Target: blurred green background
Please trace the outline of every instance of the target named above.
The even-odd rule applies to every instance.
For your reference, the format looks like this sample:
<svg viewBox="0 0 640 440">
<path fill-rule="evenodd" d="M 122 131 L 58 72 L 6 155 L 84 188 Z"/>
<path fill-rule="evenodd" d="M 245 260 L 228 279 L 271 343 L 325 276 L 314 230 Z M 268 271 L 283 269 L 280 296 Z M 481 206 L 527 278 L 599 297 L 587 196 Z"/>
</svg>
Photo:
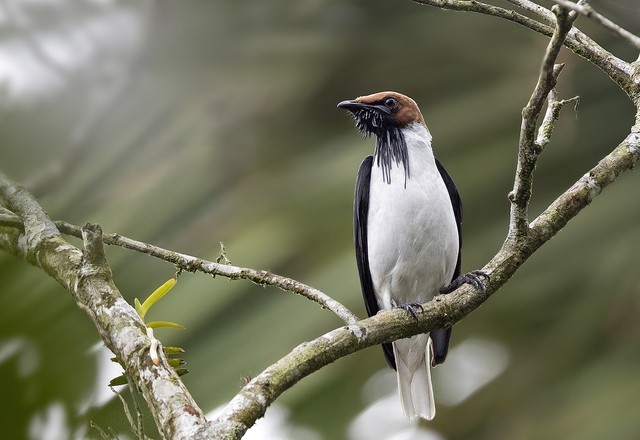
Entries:
<svg viewBox="0 0 640 440">
<path fill-rule="evenodd" d="M 465 205 L 463 271 L 481 267 L 499 249 L 507 230 L 507 194 L 512 185 L 521 110 L 535 82 L 547 39 L 516 25 L 485 16 L 444 11 L 403 1 L 323 0 L 285 1 L 170 1 L 68 0 L 57 2 L 31 0 L 0 3 L 0 167 L 16 180 L 33 186 L 51 217 L 79 224 L 98 222 L 103 229 L 215 261 L 223 241 L 232 264 L 274 271 L 317 287 L 364 316 L 352 247 L 351 205 L 356 169 L 374 142 L 360 139 L 348 115 L 334 107 L 341 100 L 386 89 L 404 92 L 418 101 L 434 137 L 434 149 L 455 180 Z M 283 395 L 246 438 L 297 439 L 640 439 L 640 246 L 638 175 L 628 172 L 528 261 L 510 282 L 483 307 L 455 327 L 451 358 L 434 372 L 438 413 L 433 423 L 408 423 L 400 415 L 394 379 L 378 348 L 368 349 L 324 368 Z M 90 321 L 63 289 L 36 268 L 0 252 L 0 385 L 4 402 L 0 417 L 4 439 L 98 438 L 89 421 L 131 439 L 121 405 L 105 385 L 119 371 L 109 360 Z M 342 324 L 335 316 L 300 297 L 271 288 L 197 274 L 183 274 L 173 292 L 154 308 L 148 318 L 178 321 L 188 329 L 156 332 L 165 345 L 182 345 L 190 372 L 183 380 L 206 412 L 227 402 L 241 386 L 242 377 L 255 375 L 296 346 Z M 564 49 L 559 58 L 567 64 L 558 87 L 561 97 L 581 96 L 578 113 L 565 108 L 551 143 L 538 166 L 531 211 L 535 215 L 620 142 L 633 122 L 633 107 L 601 71 Z M 107 249 L 117 285 L 127 299 L 142 298 L 175 273 L 171 265 L 119 248 Z M 640 31 L 637 0 L 593 1 L 593 5 L 632 31 Z M 637 55 L 623 42 L 582 17 L 577 25 L 628 62 Z"/>
</svg>

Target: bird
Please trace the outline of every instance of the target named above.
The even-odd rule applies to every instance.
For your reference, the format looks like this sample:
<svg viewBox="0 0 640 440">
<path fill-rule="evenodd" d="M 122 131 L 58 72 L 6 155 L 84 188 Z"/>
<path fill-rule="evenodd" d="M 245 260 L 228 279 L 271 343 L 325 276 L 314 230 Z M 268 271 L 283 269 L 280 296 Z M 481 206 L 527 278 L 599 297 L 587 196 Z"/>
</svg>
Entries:
<svg viewBox="0 0 640 440">
<path fill-rule="evenodd" d="M 483 272 L 477 270 L 461 276 L 462 216 L 462 202 L 454 182 L 432 150 L 432 137 L 416 101 L 398 92 L 384 91 L 340 102 L 337 107 L 351 112 L 357 128 L 365 138 L 376 136 L 374 153 L 366 157 L 361 164 L 357 176 L 354 201 L 354 231 L 356 259 L 362 292 L 368 316 L 374 316 L 379 310 L 400 307 L 415 317 L 422 304 L 441 294 L 449 293 L 465 282 L 484 291 Z M 381 345 L 387 362 L 396 371 L 402 410 L 409 419 L 422 418 L 431 421 L 435 415 L 435 402 L 430 369 L 445 361 L 452 332 L 448 327 Z"/>
</svg>

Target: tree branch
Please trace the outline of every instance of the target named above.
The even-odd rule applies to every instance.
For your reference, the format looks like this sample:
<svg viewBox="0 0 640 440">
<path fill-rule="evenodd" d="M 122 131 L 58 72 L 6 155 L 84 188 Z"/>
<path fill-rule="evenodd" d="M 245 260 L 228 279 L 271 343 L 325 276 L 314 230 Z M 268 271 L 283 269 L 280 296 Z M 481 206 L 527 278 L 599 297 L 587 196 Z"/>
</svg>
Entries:
<svg viewBox="0 0 640 440">
<path fill-rule="evenodd" d="M 553 13 L 549 10 L 540 5 L 529 0 L 506 0 L 511 3 L 523 9 L 532 13 L 540 18 L 548 24 L 554 26 L 556 22 L 556 18 Z"/>
<path fill-rule="evenodd" d="M 12 182 L 0 171 L 0 199 L 6 207 L 15 213 L 21 219 L 26 235 L 26 241 L 20 245 L 20 249 L 21 255 L 26 256 L 32 251 L 37 248 L 44 239 L 58 235 L 58 230 L 31 194 L 23 187 Z"/>
<path fill-rule="evenodd" d="M 590 5 L 585 1 L 580 3 L 576 3 L 566 0 L 552 0 L 557 4 L 577 12 L 590 18 L 609 30 L 621 37 L 636 48 L 640 50 L 640 37 L 628 31 L 599 13 Z"/>
<path fill-rule="evenodd" d="M 145 254 L 171 263 L 181 270 L 192 271 L 198 271 L 215 276 L 220 275 L 234 280 L 241 279 L 246 279 L 262 286 L 273 286 L 283 290 L 298 294 L 317 303 L 323 308 L 331 311 L 347 324 L 352 324 L 358 322 L 359 318 L 346 307 L 338 301 L 317 289 L 295 280 L 263 270 L 258 270 L 214 262 L 165 249 L 157 246 L 132 239 L 115 233 L 103 235 L 103 240 L 105 244 L 117 246 Z M 82 232 L 79 227 L 62 221 L 56 221 L 55 224 L 62 233 L 80 238 L 82 238 Z M 21 223 L 18 218 L 6 211 L 0 211 L 0 225 L 20 227 Z"/>
<path fill-rule="evenodd" d="M 483 269 L 491 278 L 484 293 L 475 292 L 467 285 L 423 305 L 424 309 L 415 322 L 402 310 L 384 311 L 373 317 L 330 332 L 313 341 L 299 345 L 292 352 L 252 380 L 228 405 L 216 421 L 204 424 L 201 413 L 182 384 L 165 363 L 164 357 L 159 367 L 154 367 L 148 355 L 149 342 L 144 333 L 144 327 L 133 310 L 120 296 L 104 268 L 100 270 L 102 260 L 100 245 L 95 244 L 101 234 L 92 226 L 84 227 L 85 253 L 89 255 L 98 254 L 83 261 L 80 252 L 57 236 L 48 237 L 41 246 L 39 265 L 65 286 L 76 286 L 72 291 L 76 300 L 95 322 L 108 347 L 116 354 L 129 373 L 140 370 L 145 373 L 134 377 L 150 405 L 172 405 L 173 412 L 154 413 L 166 437 L 178 436 L 186 429 L 193 429 L 187 437 L 194 438 L 238 438 L 261 417 L 272 402 L 295 383 L 320 368 L 344 356 L 370 346 L 452 325 L 476 309 L 503 285 L 529 257 L 592 201 L 604 188 L 615 180 L 620 173 L 632 168 L 640 159 L 640 114 L 633 130 L 623 142 L 561 196 L 531 224 L 530 232 L 517 247 L 505 245 Z M 11 246 L 19 242 L 20 231 L 14 227 L 0 227 L 0 246 L 21 256 L 20 249 Z M 12 192 L 5 189 L 14 186 L 0 178 L 3 197 Z M 84 276 L 77 277 L 79 267 L 84 267 Z M 62 266 L 70 266 L 72 270 L 65 270 Z M 162 390 L 160 397 L 153 393 Z M 66 273 L 72 274 L 67 281 Z"/>
<path fill-rule="evenodd" d="M 538 134 L 535 142 L 537 150 L 544 151 L 550 140 L 556 122 L 559 117 L 561 109 L 566 105 L 572 103 L 575 105 L 576 109 L 579 102 L 579 97 L 577 96 L 568 99 L 558 100 L 557 90 L 553 89 L 549 93 L 547 103 L 547 108 L 543 120 L 538 129 Z"/>
<path fill-rule="evenodd" d="M 272 286 L 301 295 L 319 304 L 324 308 L 330 310 L 346 323 L 351 325 L 360 319 L 338 301 L 332 298 L 319 290 L 298 281 L 263 270 L 239 267 L 228 264 L 222 264 L 180 253 L 129 238 L 115 233 L 103 235 L 104 243 L 132 250 L 155 257 L 173 264 L 181 270 L 198 271 L 215 276 L 219 275 L 232 279 L 245 279 L 263 286 Z M 23 229 L 23 225 L 19 217 L 7 210 L 0 208 L 0 225 Z M 81 227 L 62 221 L 55 221 L 52 226 L 58 228 L 61 232 L 79 238 L 83 238 Z"/>
<path fill-rule="evenodd" d="M 217 420 L 208 423 L 184 386 L 161 355 L 159 365 L 155 367 L 148 354 L 149 342 L 144 325 L 135 312 L 124 300 L 113 283 L 110 270 L 104 255 L 103 242 L 129 248 L 168 261 L 185 270 L 195 270 L 272 285 L 311 297 L 316 290 L 295 281 L 266 272 L 215 263 L 170 251 L 114 234 L 103 236 L 99 226 L 88 225 L 81 229 L 61 222 L 53 224 L 30 194 L 0 174 L 0 197 L 13 214 L 0 211 L 0 248 L 27 258 L 33 264 L 42 268 L 70 291 L 78 304 L 92 319 L 105 342 L 141 390 L 163 435 L 170 438 L 240 438 L 276 398 L 304 377 L 338 359 L 366 347 L 453 325 L 477 308 L 500 288 L 537 249 L 549 240 L 623 172 L 634 167 L 640 159 L 640 111 L 631 131 L 619 145 L 558 198 L 532 222 L 528 225 L 527 208 L 531 190 L 532 175 L 538 155 L 547 144 L 561 103 L 552 91 L 559 71 L 554 65 L 557 54 L 563 44 L 601 68 L 631 97 L 638 111 L 640 97 L 639 86 L 631 65 L 614 57 L 571 25 L 572 14 L 563 9 L 559 12 L 555 32 L 545 9 L 527 0 L 509 0 L 541 18 L 541 22 L 509 10 L 472 0 L 413 0 L 419 3 L 450 9 L 478 12 L 507 19 L 552 37 L 542 67 L 538 83 L 523 114 L 518 164 L 519 170 L 514 188 L 512 221 L 518 243 L 508 239 L 482 270 L 491 276 L 485 292 L 480 293 L 465 285 L 424 305 L 416 321 L 400 310 L 382 311 L 376 316 L 360 321 L 347 310 L 321 296 L 318 302 L 328 305 L 349 324 L 298 347 L 252 380 L 234 397 Z M 62 239 L 57 229 L 83 238 L 84 253 Z M 546 99 L 549 107 L 537 135 L 535 128 Z"/>
<path fill-rule="evenodd" d="M 264 413 L 269 405 L 281 394 L 303 378 L 342 357 L 371 346 L 453 325 L 476 309 L 501 287 L 533 253 L 561 229 L 584 208 L 607 186 L 614 181 L 620 173 L 633 168 L 640 159 L 640 127 L 636 127 L 624 141 L 562 195 L 532 223 L 530 233 L 522 239 L 516 248 L 505 243 L 498 253 L 481 269 L 491 277 L 484 293 L 475 292 L 469 285 L 464 285 L 450 294 L 438 296 L 432 301 L 423 304 L 423 310 L 416 321 L 401 309 L 384 310 L 372 317 L 351 325 L 334 330 L 312 341 L 301 344 L 292 350 L 288 355 L 269 367 L 245 386 L 230 402 L 219 417 L 213 422 L 216 438 L 239 439 Z"/>
<path fill-rule="evenodd" d="M 84 252 L 63 240 L 42 209 L 28 192 L 0 174 L 0 196 L 8 208 L 18 213 L 23 223 L 23 231 L 17 228 L 4 226 L 0 227 L 0 247 L 9 252 L 26 258 L 34 265 L 43 269 L 70 292 L 80 308 L 86 312 L 94 323 L 104 343 L 114 354 L 125 371 L 134 381 L 145 397 L 160 432 L 167 438 L 210 438 L 210 426 L 188 391 L 162 355 L 159 365 L 154 365 L 149 356 L 149 341 L 144 324 L 133 309 L 123 298 L 114 284 L 102 247 L 102 232 L 98 225 L 86 225 L 81 231 L 84 244 Z"/>
<path fill-rule="evenodd" d="M 511 204 L 509 233 L 507 239 L 515 243 L 528 233 L 528 209 L 533 183 L 533 175 L 539 155 L 543 151 L 536 142 L 536 126 L 544 104 L 549 94 L 556 85 L 557 79 L 564 65 L 555 65 L 555 61 L 571 28 L 574 19 L 570 18 L 567 8 L 554 7 L 557 18 L 556 28 L 548 45 L 543 60 L 538 79 L 528 103 L 522 110 L 522 119 L 518 149 L 518 157 L 515 180 L 513 189 L 509 196 Z"/>
<path fill-rule="evenodd" d="M 630 64 L 614 56 L 599 45 L 585 34 L 574 27 L 570 31 L 564 43 L 571 50 L 597 66 L 611 78 L 630 98 L 635 100 L 638 93 L 638 85 L 632 80 L 633 68 Z M 410 0 L 416 3 L 432 6 L 444 9 L 468 12 L 474 12 L 504 19 L 521 25 L 536 32 L 549 36 L 553 35 L 554 27 L 549 22 L 550 11 L 538 5 L 534 8 L 535 3 L 525 0 L 516 0 L 518 5 L 528 5 L 526 9 L 533 12 L 545 22 L 543 23 L 511 10 L 491 5 L 475 0 Z"/>
</svg>

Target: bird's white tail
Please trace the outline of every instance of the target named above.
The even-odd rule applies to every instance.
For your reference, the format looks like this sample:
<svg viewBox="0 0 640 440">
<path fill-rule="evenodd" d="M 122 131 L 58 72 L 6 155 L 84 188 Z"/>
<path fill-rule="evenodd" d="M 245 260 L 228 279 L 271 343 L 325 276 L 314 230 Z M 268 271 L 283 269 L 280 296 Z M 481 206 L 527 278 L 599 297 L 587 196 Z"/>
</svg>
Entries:
<svg viewBox="0 0 640 440">
<path fill-rule="evenodd" d="M 396 363 L 398 383 L 402 408 L 405 415 L 411 419 L 420 417 L 431 421 L 435 415 L 435 404 L 430 371 L 431 361 L 430 363 L 429 334 L 423 334 L 393 342 L 393 347 Z"/>
</svg>

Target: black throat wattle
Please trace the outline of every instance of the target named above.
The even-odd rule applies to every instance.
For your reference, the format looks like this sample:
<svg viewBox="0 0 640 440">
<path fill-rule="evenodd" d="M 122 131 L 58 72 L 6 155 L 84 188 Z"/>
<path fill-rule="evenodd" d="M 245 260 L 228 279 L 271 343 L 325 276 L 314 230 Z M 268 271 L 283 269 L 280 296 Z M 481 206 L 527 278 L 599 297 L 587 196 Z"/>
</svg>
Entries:
<svg viewBox="0 0 640 440">
<path fill-rule="evenodd" d="M 394 163 L 399 167 L 402 166 L 404 170 L 404 185 L 406 189 L 407 180 L 410 176 L 408 149 L 406 141 L 401 129 L 393 125 L 380 113 L 374 110 L 363 109 L 355 113 L 355 120 L 357 128 L 365 138 L 371 136 L 372 134 L 376 136 L 376 144 L 374 156 L 376 165 L 381 168 L 384 183 L 391 184 L 391 170 Z"/>
</svg>

